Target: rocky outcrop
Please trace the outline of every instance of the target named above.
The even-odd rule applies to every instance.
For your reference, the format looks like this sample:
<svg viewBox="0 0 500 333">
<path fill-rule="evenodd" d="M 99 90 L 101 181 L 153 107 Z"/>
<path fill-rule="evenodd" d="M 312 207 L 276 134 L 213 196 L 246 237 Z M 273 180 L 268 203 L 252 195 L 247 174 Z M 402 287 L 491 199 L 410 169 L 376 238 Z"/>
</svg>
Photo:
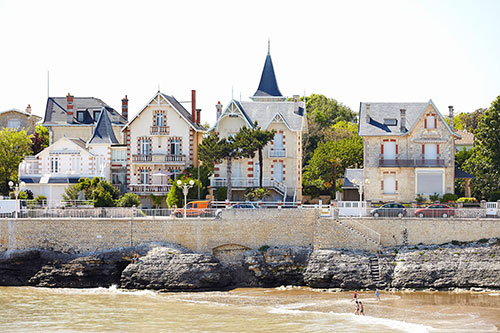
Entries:
<svg viewBox="0 0 500 333">
<path fill-rule="evenodd" d="M 42 251 L 36 250 L 9 250 L 11 251 L 0 252 L 0 286 L 24 286 L 28 284 L 28 280 L 41 269 L 41 267 L 50 260 L 44 256 Z"/>
<path fill-rule="evenodd" d="M 176 290 L 220 290 L 227 286 L 231 283 L 231 278 L 225 267 L 212 255 L 206 254 L 190 253 L 167 247 L 158 247 L 151 250 L 136 263 L 128 266 L 123 272 L 121 276 L 121 287 L 131 289 Z"/>
<path fill-rule="evenodd" d="M 393 280 L 391 286 L 397 288 L 434 288 L 438 289 L 455 287 L 460 288 L 480 287 L 487 288 L 500 288 L 500 246 L 491 246 L 483 247 L 473 246 L 471 247 L 437 247 L 399 251 L 394 257 L 393 263 L 394 267 Z"/>
<path fill-rule="evenodd" d="M 248 274 L 248 280 L 243 282 L 244 286 L 261 287 L 272 287 L 284 285 L 304 285 L 304 277 L 303 273 L 307 266 L 312 250 L 307 248 L 293 247 L 295 248 L 270 248 L 265 251 L 247 251 L 244 256 L 243 268 Z"/>
</svg>

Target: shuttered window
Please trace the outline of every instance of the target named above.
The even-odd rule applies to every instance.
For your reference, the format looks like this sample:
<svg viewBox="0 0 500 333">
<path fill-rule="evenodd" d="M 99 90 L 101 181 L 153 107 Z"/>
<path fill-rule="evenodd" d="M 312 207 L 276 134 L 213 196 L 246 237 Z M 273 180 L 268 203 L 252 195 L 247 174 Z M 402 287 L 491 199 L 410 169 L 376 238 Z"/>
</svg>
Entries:
<svg viewBox="0 0 500 333">
<path fill-rule="evenodd" d="M 417 174 L 417 193 L 425 195 L 431 195 L 436 193 L 441 195 L 444 194 L 443 188 L 443 184 L 444 172 L 440 171 L 418 171 Z"/>
</svg>

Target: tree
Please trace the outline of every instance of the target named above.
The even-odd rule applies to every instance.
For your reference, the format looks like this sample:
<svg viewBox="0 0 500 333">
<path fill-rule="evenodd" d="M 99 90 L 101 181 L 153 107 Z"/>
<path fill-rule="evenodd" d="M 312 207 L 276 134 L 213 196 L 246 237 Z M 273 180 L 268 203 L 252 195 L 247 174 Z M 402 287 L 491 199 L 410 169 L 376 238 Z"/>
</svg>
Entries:
<svg viewBox="0 0 500 333">
<path fill-rule="evenodd" d="M 118 207 L 132 207 L 134 206 L 139 207 L 141 204 L 140 200 L 138 195 L 133 193 L 127 193 L 118 199 L 117 204 Z"/>
<path fill-rule="evenodd" d="M 79 188 L 78 184 L 74 184 L 76 185 L 71 185 L 67 187 L 66 186 L 65 192 L 62 196 L 62 198 L 66 201 L 75 201 L 79 199 L 81 190 Z"/>
<path fill-rule="evenodd" d="M 475 132 L 475 146 L 472 151 L 472 156 L 464 162 L 463 169 L 475 176 L 471 183 L 472 195 L 480 199 L 484 198 L 488 198 L 491 192 L 500 190 L 500 137 L 498 134 L 500 130 L 500 95 L 496 100 L 492 102 L 491 107 L 485 111 L 479 122 L 479 124 Z"/>
<path fill-rule="evenodd" d="M 36 127 L 35 132 L 31 139 L 32 142 L 31 145 L 32 154 L 35 155 L 42 151 L 44 149 L 49 146 L 49 132 L 47 128 L 40 124 L 37 124 Z"/>
<path fill-rule="evenodd" d="M 325 130 L 340 121 L 351 122 L 355 120 L 355 113 L 348 107 L 334 99 L 325 97 L 324 95 L 312 94 L 306 98 L 307 120 L 308 132 L 303 135 L 303 163 L 305 166 L 312 156 L 319 142 L 326 142 Z"/>
<path fill-rule="evenodd" d="M 172 183 L 172 188 L 169 190 L 166 201 L 168 207 L 171 208 L 175 205 L 177 207 L 184 207 L 184 196 L 181 188 L 177 185 L 177 180 L 181 180 L 184 183 L 189 183 L 190 180 L 193 180 L 194 184 L 192 188 L 189 189 L 187 197 L 188 201 L 193 199 L 197 199 L 197 180 L 189 177 L 183 174 L 177 176 L 176 180 L 170 180 L 171 185 Z"/>
<path fill-rule="evenodd" d="M 17 182 L 19 165 L 26 155 L 30 154 L 31 150 L 31 136 L 28 136 L 26 130 L 16 131 L 9 128 L 0 129 L 0 189 L 3 195 L 8 195 L 9 191 L 9 187 L 8 184 L 10 180 Z"/>
<path fill-rule="evenodd" d="M 344 133 L 336 140 L 332 140 L 325 142 L 320 142 L 307 166 L 304 167 L 303 180 L 304 189 L 306 193 L 315 193 L 328 191 L 332 194 L 337 190 L 340 185 L 338 181 L 339 177 L 344 175 L 345 168 L 356 167 L 363 165 L 363 142 L 361 137 L 357 135 L 357 125 L 344 122 L 340 122 L 333 127 L 337 128 L 339 133 Z"/>
<path fill-rule="evenodd" d="M 266 145 L 272 140 L 275 134 L 275 130 L 263 130 L 259 127 L 257 122 L 255 122 L 254 127 L 250 135 L 254 138 L 253 148 L 258 151 L 259 165 L 259 188 L 262 188 L 263 172 L 264 168 L 263 163 L 263 150 Z"/>
<path fill-rule="evenodd" d="M 454 129 L 459 130 L 465 130 L 472 133 L 475 133 L 481 119 L 487 109 L 480 108 L 471 113 L 462 112 L 453 117 L 453 125 Z M 449 121 L 447 117 L 447 123 Z"/>
<path fill-rule="evenodd" d="M 87 178 L 80 178 L 78 184 L 76 184 L 77 191 L 83 191 L 85 196 L 85 200 L 92 200 L 95 207 L 114 207 L 116 203 L 114 202 L 119 199 L 120 195 L 120 191 L 104 179 L 95 177 L 91 180 Z"/>
</svg>

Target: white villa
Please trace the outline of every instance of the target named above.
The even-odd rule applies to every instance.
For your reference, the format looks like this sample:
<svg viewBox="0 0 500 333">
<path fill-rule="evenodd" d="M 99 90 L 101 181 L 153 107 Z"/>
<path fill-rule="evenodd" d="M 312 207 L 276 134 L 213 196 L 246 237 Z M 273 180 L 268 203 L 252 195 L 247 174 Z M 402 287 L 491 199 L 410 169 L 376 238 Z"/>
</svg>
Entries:
<svg viewBox="0 0 500 333">
<path fill-rule="evenodd" d="M 214 128 L 222 138 L 236 134 L 242 126 L 253 127 L 255 122 L 264 130 L 274 129 L 276 133 L 274 139 L 264 150 L 263 166 L 259 165 L 258 156 L 252 159 L 239 159 L 232 162 L 232 174 L 233 200 L 242 200 L 246 189 L 259 186 L 259 169 L 263 168 L 263 187 L 270 191 L 270 197 L 265 200 L 279 201 L 296 201 L 302 199 L 302 135 L 307 126 L 305 104 L 295 95 L 293 101 L 287 101 L 278 88 L 270 53 L 268 52 L 258 89 L 248 102 L 238 101 L 233 99 L 223 111 L 220 101 L 217 105 L 217 120 Z M 214 175 L 211 180 L 211 188 L 227 187 L 226 168 L 225 163 L 215 165 Z"/>
</svg>

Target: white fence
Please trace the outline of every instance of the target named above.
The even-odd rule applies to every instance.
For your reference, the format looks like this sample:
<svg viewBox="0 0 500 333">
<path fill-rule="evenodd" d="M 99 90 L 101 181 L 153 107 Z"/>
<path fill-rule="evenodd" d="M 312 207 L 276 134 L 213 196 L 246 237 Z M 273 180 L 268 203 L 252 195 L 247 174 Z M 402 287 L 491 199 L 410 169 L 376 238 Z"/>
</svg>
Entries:
<svg viewBox="0 0 500 333">
<path fill-rule="evenodd" d="M 367 212 L 366 208 L 367 206 L 365 201 L 338 201 L 337 206 L 339 211 L 339 215 L 342 216 L 366 216 Z"/>
</svg>

